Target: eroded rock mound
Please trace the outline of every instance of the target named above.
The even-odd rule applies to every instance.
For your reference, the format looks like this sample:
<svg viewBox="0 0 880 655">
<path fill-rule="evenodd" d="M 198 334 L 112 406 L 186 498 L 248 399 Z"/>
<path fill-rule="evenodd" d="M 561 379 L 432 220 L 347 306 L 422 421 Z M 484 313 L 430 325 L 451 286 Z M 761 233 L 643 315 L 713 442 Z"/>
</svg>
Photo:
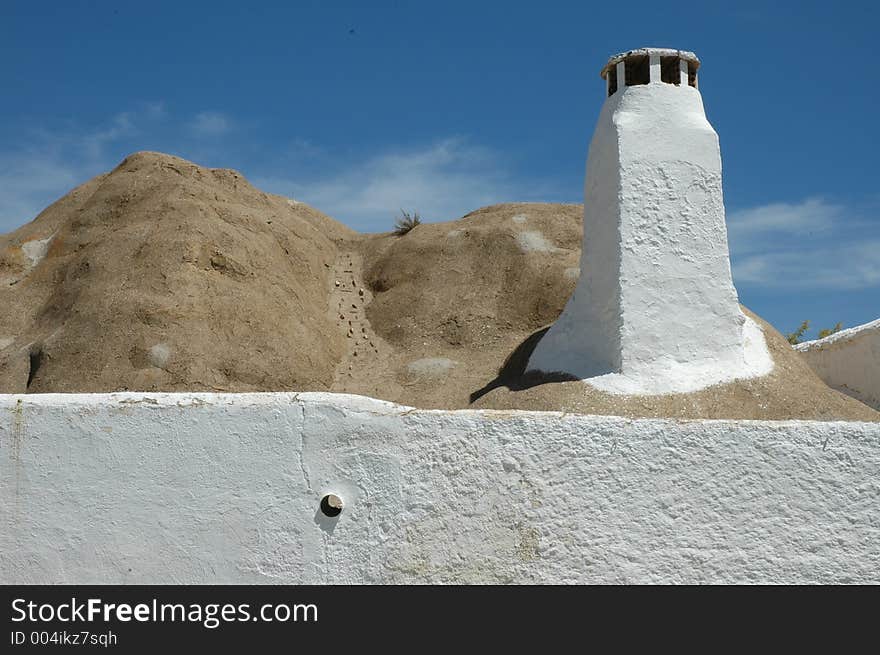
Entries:
<svg viewBox="0 0 880 655">
<path fill-rule="evenodd" d="M 553 321 L 561 312 L 579 274 L 578 264 L 582 229 L 582 205 L 537 204 L 505 204 L 483 208 L 455 221 L 421 225 L 403 237 L 388 236 L 365 243 L 367 255 L 365 278 L 376 294 L 368 312 L 376 331 L 396 345 L 408 349 L 420 346 L 427 339 L 455 347 L 482 348 L 509 340 L 512 332 L 532 331 Z"/>
<path fill-rule="evenodd" d="M 327 271 L 336 254 L 335 241 L 350 234 L 347 228 L 308 206 L 257 191 L 237 171 L 204 168 L 173 156 L 144 152 L 129 156 L 113 171 L 84 184 L 41 213 L 33 222 L 0 239 L 0 338 L 7 342 L 0 354 L 0 389 L 4 392 L 88 392 L 122 390 L 208 390 L 327 389 L 341 354 L 341 340 L 326 313 Z"/>
<path fill-rule="evenodd" d="M 370 395 L 422 407 L 468 407 L 470 393 L 492 379 L 502 362 L 525 336 L 556 319 L 577 282 L 582 230 L 582 205 L 511 203 L 483 208 L 455 221 L 419 225 L 404 236 L 382 235 L 367 237 L 357 245 L 364 258 L 363 276 L 372 296 L 365 313 L 381 344 L 378 353 L 368 353 L 372 375 L 341 377 L 337 390 Z M 353 372 L 365 364 L 361 353 Z"/>
</svg>

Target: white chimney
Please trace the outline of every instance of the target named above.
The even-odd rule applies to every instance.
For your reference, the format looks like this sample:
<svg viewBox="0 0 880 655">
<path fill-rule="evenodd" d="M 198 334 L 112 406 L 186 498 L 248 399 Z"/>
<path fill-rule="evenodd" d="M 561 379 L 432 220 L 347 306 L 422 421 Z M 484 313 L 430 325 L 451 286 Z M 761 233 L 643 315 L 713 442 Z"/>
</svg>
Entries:
<svg viewBox="0 0 880 655">
<path fill-rule="evenodd" d="M 686 392 L 734 379 L 764 375 L 773 368 L 760 328 L 741 312 L 731 275 L 722 191 L 721 162 L 718 137 L 706 117 L 697 83 L 698 58 L 691 52 L 645 47 L 612 57 L 601 71 L 608 92 L 589 149 L 584 197 L 584 231 L 580 282 L 561 315 L 539 342 L 530 359 L 528 369 L 571 374 L 609 392 L 640 394 Z"/>
</svg>

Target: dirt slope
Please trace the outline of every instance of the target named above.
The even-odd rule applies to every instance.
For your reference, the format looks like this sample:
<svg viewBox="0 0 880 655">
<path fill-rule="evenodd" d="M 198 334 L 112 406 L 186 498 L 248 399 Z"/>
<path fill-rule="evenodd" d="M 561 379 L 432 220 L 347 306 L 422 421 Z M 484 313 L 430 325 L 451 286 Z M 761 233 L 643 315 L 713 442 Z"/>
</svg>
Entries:
<svg viewBox="0 0 880 655">
<path fill-rule="evenodd" d="M 130 156 L 114 170 L 87 183 L 44 211 L 32 222 L 0 240 L 0 339 L 11 340 L 0 353 L 0 389 L 5 392 L 148 390 L 206 390 L 327 389 L 332 381 L 332 371 L 342 354 L 343 342 L 324 312 L 313 311 L 327 304 L 326 281 L 337 251 L 334 241 L 351 234 L 347 228 L 309 207 L 259 192 L 235 171 L 203 168 L 176 157 L 146 152 Z"/>
<path fill-rule="evenodd" d="M 540 331 L 558 317 L 579 276 L 582 205 L 506 204 L 483 208 L 455 221 L 420 225 L 404 236 L 357 234 L 308 206 L 255 190 L 235 171 L 209 169 L 159 153 L 139 153 L 126 159 L 117 169 L 74 190 L 20 230 L 0 238 L 0 392 L 151 390 L 210 390 L 233 391 L 328 390 L 363 394 L 420 407 L 534 409 L 644 416 L 783 419 L 794 418 L 880 420 L 880 413 L 825 386 L 773 328 L 761 322 L 777 366 L 772 374 L 756 380 L 714 387 L 697 393 L 649 397 L 608 396 L 577 381 L 524 379 L 521 368 Z"/>
<path fill-rule="evenodd" d="M 376 361 L 372 376 L 354 376 L 337 390 L 363 394 L 378 387 L 379 397 L 422 407 L 467 407 L 470 394 L 492 378 L 505 358 L 528 334 L 553 321 L 560 313 L 577 280 L 580 253 L 582 205 L 535 204 L 504 204 L 481 209 L 455 221 L 420 225 L 404 236 L 376 235 L 355 244 L 364 261 L 362 281 L 372 297 L 365 311 L 382 355 L 366 353 L 366 357 Z"/>
</svg>

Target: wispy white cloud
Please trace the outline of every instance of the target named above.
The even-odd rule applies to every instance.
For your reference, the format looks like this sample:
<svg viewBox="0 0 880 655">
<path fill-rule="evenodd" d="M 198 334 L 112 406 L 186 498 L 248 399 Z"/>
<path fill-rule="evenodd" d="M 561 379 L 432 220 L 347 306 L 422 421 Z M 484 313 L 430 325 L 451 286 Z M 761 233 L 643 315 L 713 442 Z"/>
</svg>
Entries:
<svg viewBox="0 0 880 655">
<path fill-rule="evenodd" d="M 451 220 L 484 205 L 505 201 L 524 200 L 523 191 L 531 196 L 549 192 L 545 185 L 540 189 L 517 184 L 498 153 L 460 138 L 447 138 L 417 149 L 391 150 L 340 167 L 327 166 L 321 176 L 295 180 L 273 176 L 255 177 L 254 182 L 261 188 L 301 200 L 359 229 L 378 231 L 387 230 L 400 209 L 415 210 L 428 220 Z"/>
<path fill-rule="evenodd" d="M 168 114 L 165 102 L 151 102 L 145 104 L 144 113 L 148 118 L 156 120 L 165 118 Z"/>
<path fill-rule="evenodd" d="M 190 125 L 192 132 L 198 136 L 205 137 L 214 137 L 223 135 L 227 133 L 231 130 L 233 123 L 231 119 L 226 114 L 216 111 L 203 111 L 196 114 Z"/>
<path fill-rule="evenodd" d="M 880 222 L 866 219 L 862 208 L 835 203 L 819 197 L 812 197 L 798 203 L 773 203 L 732 212 L 727 216 L 733 273 L 736 282 L 778 288 L 803 289 L 857 289 L 880 285 L 880 239 L 870 239 L 872 226 L 875 231 Z"/>
<path fill-rule="evenodd" d="M 272 169 L 263 161 L 247 171 L 258 187 L 302 200 L 363 231 L 386 231 L 401 209 L 418 211 L 425 220 L 449 220 L 491 203 L 518 200 L 547 200 L 559 195 L 546 184 L 525 183 L 510 170 L 502 154 L 460 138 L 446 138 L 415 148 L 390 148 L 356 159 L 303 139 L 294 139 L 273 154 Z M 226 163 L 215 141 L 204 137 L 221 135 L 234 129 L 234 121 L 221 112 L 204 111 L 184 121 L 175 122 L 162 103 L 155 103 L 113 115 L 105 123 L 83 129 L 75 125 L 60 130 L 35 132 L 21 147 L 0 150 L 0 232 L 10 230 L 34 218 L 37 213 L 81 182 L 116 165 L 123 155 L 139 148 L 162 149 L 159 128 L 165 131 L 165 141 L 174 140 L 173 152 L 203 162 Z M 292 171 L 280 177 L 278 171 Z"/>
<path fill-rule="evenodd" d="M 115 115 L 106 126 L 100 127 L 96 130 L 85 133 L 81 140 L 88 156 L 92 158 L 100 158 L 103 154 L 106 145 L 127 136 L 131 136 L 135 131 L 131 112 L 123 112 Z"/>
<path fill-rule="evenodd" d="M 31 220 L 43 209 L 79 184 L 112 167 L 118 161 L 109 153 L 119 144 L 130 140 L 139 134 L 143 125 L 152 124 L 166 116 L 164 105 L 160 103 L 151 103 L 130 111 L 117 113 L 101 124 L 84 127 L 74 126 L 53 130 L 39 129 L 29 132 L 27 140 L 23 139 L 18 145 L 0 149 L 0 233 L 13 229 Z"/>
<path fill-rule="evenodd" d="M 733 272 L 736 282 L 754 283 L 769 287 L 796 288 L 804 289 L 811 288 L 855 289 L 880 286 L 880 240 L 875 239 L 859 243 L 852 243 L 800 250 L 796 252 L 772 252 L 749 255 L 733 261 Z"/>
<path fill-rule="evenodd" d="M 792 236 L 799 236 L 832 230 L 835 225 L 846 213 L 845 207 L 839 204 L 832 203 L 820 197 L 811 197 L 799 203 L 773 203 L 732 212 L 728 217 L 728 230 L 731 240 L 739 242 L 743 246 L 748 245 L 750 240 L 760 240 L 769 233 L 780 233 Z"/>
<path fill-rule="evenodd" d="M 17 156 L 11 153 L 0 153 L 0 233 L 7 231 L 35 217 L 37 213 L 47 205 L 46 198 L 57 198 L 59 189 L 68 190 L 81 181 L 75 169 L 62 161 L 36 153 L 30 153 L 23 156 Z"/>
</svg>

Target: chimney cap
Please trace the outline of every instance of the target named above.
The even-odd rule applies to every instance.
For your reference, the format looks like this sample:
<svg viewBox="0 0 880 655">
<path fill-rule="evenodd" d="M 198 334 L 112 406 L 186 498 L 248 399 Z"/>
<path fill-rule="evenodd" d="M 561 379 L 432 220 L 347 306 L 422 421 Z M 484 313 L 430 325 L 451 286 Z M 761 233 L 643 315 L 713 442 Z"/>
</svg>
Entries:
<svg viewBox="0 0 880 655">
<path fill-rule="evenodd" d="M 700 66 L 700 61 L 694 52 L 667 48 L 646 47 L 632 50 L 617 54 L 611 57 L 600 72 L 600 76 L 605 80 L 608 71 L 621 61 L 631 57 L 637 57 L 653 55 L 664 57 L 678 57 L 687 61 L 695 63 L 694 70 Z"/>
</svg>

